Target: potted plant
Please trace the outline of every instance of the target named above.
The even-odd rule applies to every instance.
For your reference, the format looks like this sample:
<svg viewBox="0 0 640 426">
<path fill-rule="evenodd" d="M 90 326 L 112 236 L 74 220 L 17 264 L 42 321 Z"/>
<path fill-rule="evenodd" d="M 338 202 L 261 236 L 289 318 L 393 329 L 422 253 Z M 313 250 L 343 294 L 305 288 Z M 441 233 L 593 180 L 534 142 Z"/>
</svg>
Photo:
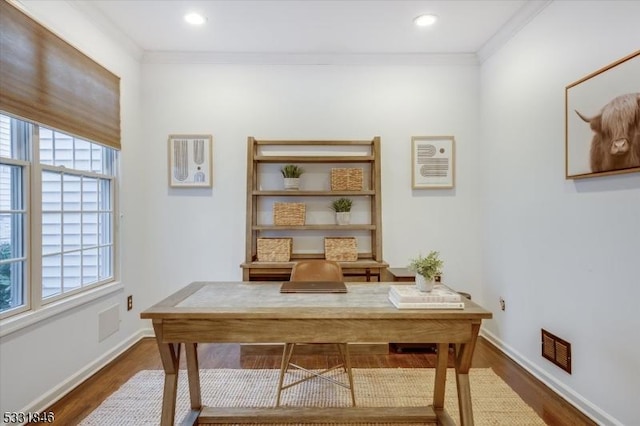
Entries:
<svg viewBox="0 0 640 426">
<path fill-rule="evenodd" d="M 415 281 L 419 290 L 427 292 L 433 289 L 435 278 L 436 275 L 440 275 L 442 271 L 443 262 L 439 257 L 439 252 L 435 251 L 431 251 L 425 258 L 421 255 L 410 260 L 410 264 L 408 265 L 408 269 L 416 273 Z"/>
<path fill-rule="evenodd" d="M 293 164 L 289 164 L 281 167 L 281 172 L 284 178 L 284 188 L 290 190 L 297 190 L 299 187 L 299 178 L 304 172 L 303 168 Z"/>
<path fill-rule="evenodd" d="M 348 198 L 340 198 L 333 201 L 331 205 L 332 210 L 336 211 L 336 223 L 339 225 L 348 225 L 350 222 L 350 213 L 352 205 L 352 200 Z"/>
</svg>

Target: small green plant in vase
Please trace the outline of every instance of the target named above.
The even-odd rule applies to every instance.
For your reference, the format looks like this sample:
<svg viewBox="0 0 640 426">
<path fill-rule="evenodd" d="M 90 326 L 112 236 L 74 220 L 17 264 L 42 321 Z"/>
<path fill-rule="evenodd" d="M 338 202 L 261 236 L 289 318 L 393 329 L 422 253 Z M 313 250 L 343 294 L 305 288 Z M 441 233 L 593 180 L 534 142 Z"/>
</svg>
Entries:
<svg viewBox="0 0 640 426">
<path fill-rule="evenodd" d="M 350 223 L 350 213 L 353 201 L 348 198 L 340 198 L 335 200 L 331 204 L 331 209 L 336 212 L 336 223 L 339 225 L 346 225 Z"/>
<path fill-rule="evenodd" d="M 407 269 L 416 273 L 416 285 L 420 291 L 431 291 L 433 288 L 436 275 L 440 275 L 442 272 L 443 261 L 439 257 L 439 252 L 435 251 L 431 251 L 426 257 L 419 255 L 418 257 L 411 259 Z"/>
<path fill-rule="evenodd" d="M 304 173 L 304 169 L 296 165 L 290 164 L 281 167 L 281 172 L 284 178 L 284 185 L 285 189 L 294 190 L 299 189 L 299 180 L 300 176 Z"/>
<path fill-rule="evenodd" d="M 336 212 L 350 212 L 353 203 L 351 199 L 347 198 L 340 198 L 335 200 L 334 200 L 331 205 L 332 210 Z"/>
</svg>

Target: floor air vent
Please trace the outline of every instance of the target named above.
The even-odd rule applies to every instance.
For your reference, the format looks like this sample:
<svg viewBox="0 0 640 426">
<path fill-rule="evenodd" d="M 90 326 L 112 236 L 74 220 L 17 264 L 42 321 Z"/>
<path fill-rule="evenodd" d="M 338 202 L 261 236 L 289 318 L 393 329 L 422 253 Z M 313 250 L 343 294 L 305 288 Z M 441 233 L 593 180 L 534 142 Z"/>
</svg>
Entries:
<svg viewBox="0 0 640 426">
<path fill-rule="evenodd" d="M 543 329 L 542 330 L 542 340 L 541 344 L 542 348 L 542 356 L 570 374 L 571 374 L 571 344 L 568 342 L 554 335 Z"/>
</svg>

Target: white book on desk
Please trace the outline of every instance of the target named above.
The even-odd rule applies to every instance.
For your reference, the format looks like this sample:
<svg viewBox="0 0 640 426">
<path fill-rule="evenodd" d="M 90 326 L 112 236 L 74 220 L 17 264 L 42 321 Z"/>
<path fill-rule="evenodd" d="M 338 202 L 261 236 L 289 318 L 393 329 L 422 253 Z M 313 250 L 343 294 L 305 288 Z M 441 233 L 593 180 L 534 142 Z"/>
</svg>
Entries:
<svg viewBox="0 0 640 426">
<path fill-rule="evenodd" d="M 389 295 L 389 299 L 394 306 L 399 309 L 464 309 L 465 305 L 463 301 L 457 302 L 402 302 L 397 300 L 393 295 Z"/>
<path fill-rule="evenodd" d="M 430 302 L 434 303 L 449 302 L 461 302 L 463 296 L 443 285 L 435 285 L 431 292 L 422 292 L 414 285 L 390 285 L 389 292 L 390 297 L 393 296 L 398 302 L 415 303 Z"/>
</svg>

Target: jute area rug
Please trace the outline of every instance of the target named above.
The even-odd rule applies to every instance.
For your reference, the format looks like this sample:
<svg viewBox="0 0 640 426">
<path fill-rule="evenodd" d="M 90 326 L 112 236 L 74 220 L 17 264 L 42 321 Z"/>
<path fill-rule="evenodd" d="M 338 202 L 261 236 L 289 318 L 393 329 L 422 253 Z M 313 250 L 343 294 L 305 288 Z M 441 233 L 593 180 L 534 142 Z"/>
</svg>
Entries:
<svg viewBox="0 0 640 426">
<path fill-rule="evenodd" d="M 375 368 L 371 369 L 353 369 L 357 406 L 422 406 L 431 404 L 435 369 L 429 368 Z M 129 425 L 133 426 L 158 425 L 160 418 L 164 372 L 160 370 L 147 370 L 138 373 L 107 399 L 99 407 L 79 424 L 85 426 L 102 425 Z M 215 369 L 200 371 L 203 404 L 207 406 L 248 407 L 271 407 L 275 405 L 277 383 L 279 370 L 271 369 Z M 470 379 L 475 425 L 546 425 L 536 413 L 503 381 L 492 370 L 488 369 L 471 369 Z M 324 406 L 329 407 L 350 406 L 350 396 L 348 390 L 322 380 L 315 379 L 283 391 L 283 406 Z M 178 396 L 176 408 L 176 424 L 180 424 L 189 410 L 189 398 L 186 371 L 181 371 L 178 387 Z M 458 425 L 459 420 L 454 371 L 450 368 L 447 374 L 445 407 Z M 336 371 L 333 378 L 346 381 L 345 373 Z M 289 372 L 287 378 L 292 381 L 299 372 Z"/>
</svg>

